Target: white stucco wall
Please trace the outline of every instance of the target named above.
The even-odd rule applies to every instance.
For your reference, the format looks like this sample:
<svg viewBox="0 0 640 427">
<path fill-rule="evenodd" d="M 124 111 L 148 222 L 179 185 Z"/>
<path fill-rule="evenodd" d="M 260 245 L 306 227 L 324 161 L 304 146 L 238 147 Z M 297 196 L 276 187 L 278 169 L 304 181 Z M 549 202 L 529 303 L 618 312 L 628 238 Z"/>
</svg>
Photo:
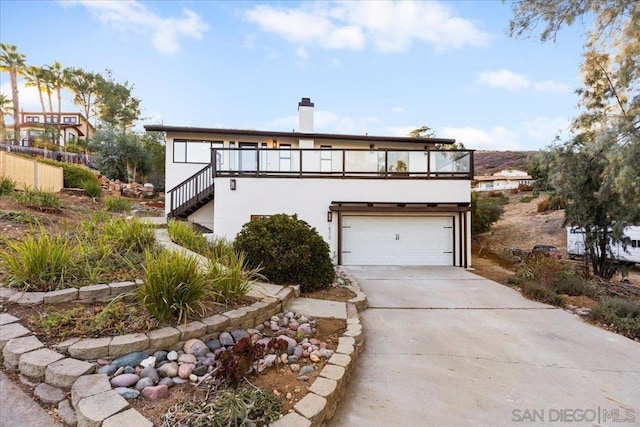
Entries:
<svg viewBox="0 0 640 427">
<path fill-rule="evenodd" d="M 229 239 L 233 239 L 245 223 L 250 221 L 251 215 L 271 215 L 281 213 L 294 214 L 317 229 L 319 233 L 329 244 L 335 262 L 337 258 L 337 214 L 333 212 L 333 222 L 327 222 L 327 213 L 332 202 L 425 203 L 470 203 L 470 182 L 465 180 L 402 180 L 358 179 L 279 179 L 257 178 L 236 178 L 236 191 L 230 190 L 230 178 L 220 177 L 215 179 L 215 203 L 213 219 L 215 235 Z M 468 259 L 470 259 L 470 242 L 468 242 Z M 456 235 L 459 236 L 461 231 L 457 225 Z"/>
</svg>

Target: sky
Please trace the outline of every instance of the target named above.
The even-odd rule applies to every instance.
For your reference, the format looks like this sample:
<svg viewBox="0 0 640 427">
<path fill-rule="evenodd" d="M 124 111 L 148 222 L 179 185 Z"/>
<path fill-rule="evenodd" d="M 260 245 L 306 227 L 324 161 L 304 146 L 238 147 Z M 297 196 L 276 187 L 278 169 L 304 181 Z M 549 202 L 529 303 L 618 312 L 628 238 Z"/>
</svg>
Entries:
<svg viewBox="0 0 640 427">
<path fill-rule="evenodd" d="M 63 65 L 100 73 L 109 68 L 117 81 L 134 84 L 133 95 L 141 100 L 142 119 L 137 125 L 151 124 L 287 131 L 297 130 L 297 104 L 303 96 L 315 103 L 315 132 L 402 136 L 421 126 L 430 126 L 439 137 L 454 138 L 474 150 L 539 150 L 551 145 L 555 136 L 566 137 L 570 120 L 578 114 L 579 69 L 585 30 L 579 26 L 562 31 L 555 42 L 541 43 L 536 36 L 517 40 L 506 35 L 512 6 L 501 1 L 415 1 L 405 2 L 359 1 L 348 2 L 240 1 L 37 1 L 1 0 L 0 5 L 0 41 L 16 45 L 29 65 L 47 65 L 59 60 Z M 36 89 L 20 86 L 20 107 L 25 111 L 41 111 Z M 0 93 L 11 96 L 8 73 L 0 73 Z M 62 110 L 81 111 L 66 93 Z"/>
</svg>

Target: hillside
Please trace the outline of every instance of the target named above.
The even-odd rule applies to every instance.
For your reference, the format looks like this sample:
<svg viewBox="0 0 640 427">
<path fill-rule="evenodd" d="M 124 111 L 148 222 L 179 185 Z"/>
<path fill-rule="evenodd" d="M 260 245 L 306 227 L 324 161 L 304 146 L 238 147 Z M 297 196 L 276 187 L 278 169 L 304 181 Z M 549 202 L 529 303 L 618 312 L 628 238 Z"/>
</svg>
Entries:
<svg viewBox="0 0 640 427">
<path fill-rule="evenodd" d="M 517 169 L 525 171 L 530 170 L 532 157 L 539 152 L 535 151 L 485 151 L 483 150 L 474 152 L 474 166 L 475 170 L 474 174 L 477 176 L 482 175 L 490 175 L 501 170 L 508 169 Z"/>
</svg>

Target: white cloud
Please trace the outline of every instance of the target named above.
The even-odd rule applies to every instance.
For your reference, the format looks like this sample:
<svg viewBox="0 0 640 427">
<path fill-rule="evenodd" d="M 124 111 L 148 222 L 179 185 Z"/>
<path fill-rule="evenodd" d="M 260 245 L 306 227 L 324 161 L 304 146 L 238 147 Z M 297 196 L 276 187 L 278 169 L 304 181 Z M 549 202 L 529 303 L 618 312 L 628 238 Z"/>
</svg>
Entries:
<svg viewBox="0 0 640 427">
<path fill-rule="evenodd" d="M 443 128 L 439 131 L 437 136 L 439 137 L 456 139 L 456 141 L 461 142 L 469 149 L 502 150 L 518 150 L 522 148 L 518 142 L 519 138 L 517 134 L 501 126 L 496 126 L 490 129 L 484 130 L 479 128 L 469 127 L 458 128 L 452 127 L 447 127 Z"/>
<path fill-rule="evenodd" d="M 42 108 L 37 88 L 30 86 L 28 88 L 22 80 L 18 80 L 18 92 L 19 106 L 20 110 L 27 112 L 41 112 Z M 66 91 L 62 91 L 62 111 L 80 111 L 79 107 L 73 105 L 70 97 Z M 0 86 L 0 93 L 5 94 L 8 98 L 12 99 L 12 94 L 10 82 L 6 82 Z M 58 110 L 56 93 L 52 93 L 52 100 L 54 111 Z M 46 110 L 49 111 L 49 105 L 47 93 L 43 93 L 44 101 Z"/>
<path fill-rule="evenodd" d="M 533 88 L 534 90 L 542 92 L 555 92 L 560 93 L 570 91 L 570 88 L 565 84 L 549 80 L 543 81 L 532 81 L 525 75 L 515 73 L 507 69 L 502 69 L 495 71 L 486 71 L 479 74 L 476 82 L 493 88 L 497 88 L 509 90 L 516 90 Z"/>
<path fill-rule="evenodd" d="M 157 51 L 167 54 L 176 54 L 179 50 L 179 37 L 184 36 L 200 39 L 208 27 L 198 14 L 184 7 L 182 17 L 171 17 L 165 18 L 158 15 L 149 9 L 141 2 L 135 0 L 123 1 L 72 0 L 59 2 L 62 6 L 81 5 L 88 9 L 96 19 L 118 31 L 123 32 L 134 31 L 151 36 L 151 43 Z"/>
<path fill-rule="evenodd" d="M 471 45 L 484 45 L 488 43 L 489 35 L 476 27 L 472 21 L 455 16 L 452 10 L 441 3 L 433 2 L 370 2 L 359 2 L 308 3 L 296 8 L 261 5 L 254 6 L 245 13 L 246 19 L 256 24 L 264 31 L 276 34 L 295 45 L 302 46 L 316 46 L 327 49 L 344 49 L 358 50 L 371 43 L 380 52 L 398 52 L 408 50 L 415 41 L 432 45 L 439 51 Z"/>
<path fill-rule="evenodd" d="M 536 117 L 533 119 L 523 123 L 525 133 L 529 137 L 538 140 L 552 143 L 556 136 L 568 136 L 570 132 L 571 121 L 564 117 Z"/>
</svg>

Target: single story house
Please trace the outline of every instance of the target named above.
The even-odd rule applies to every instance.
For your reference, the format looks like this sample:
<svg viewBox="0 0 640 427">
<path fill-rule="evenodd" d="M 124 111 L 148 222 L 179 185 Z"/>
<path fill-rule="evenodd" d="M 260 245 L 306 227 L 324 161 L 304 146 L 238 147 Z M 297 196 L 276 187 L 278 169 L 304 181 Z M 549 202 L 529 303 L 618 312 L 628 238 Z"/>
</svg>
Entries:
<svg viewBox="0 0 640 427">
<path fill-rule="evenodd" d="M 434 144 L 453 144 L 452 139 L 314 133 L 314 105 L 308 97 L 298 103 L 299 130 L 292 132 L 152 125 L 145 126 L 146 131 L 164 131 L 166 139 L 166 213 L 168 217 L 182 218 L 209 228 L 215 236 L 233 239 L 245 223 L 259 217 L 281 213 L 294 214 L 314 227 L 329 245 L 334 263 L 341 265 L 444 265 L 466 267 L 471 266 L 471 224 L 470 187 L 473 176 L 473 150 L 437 150 Z"/>
<path fill-rule="evenodd" d="M 473 191 L 490 191 L 494 190 L 498 191 L 503 190 L 517 189 L 521 185 L 532 185 L 533 179 L 527 172 L 513 169 L 509 169 L 500 171 L 491 175 L 479 176 L 474 176 Z"/>
</svg>

